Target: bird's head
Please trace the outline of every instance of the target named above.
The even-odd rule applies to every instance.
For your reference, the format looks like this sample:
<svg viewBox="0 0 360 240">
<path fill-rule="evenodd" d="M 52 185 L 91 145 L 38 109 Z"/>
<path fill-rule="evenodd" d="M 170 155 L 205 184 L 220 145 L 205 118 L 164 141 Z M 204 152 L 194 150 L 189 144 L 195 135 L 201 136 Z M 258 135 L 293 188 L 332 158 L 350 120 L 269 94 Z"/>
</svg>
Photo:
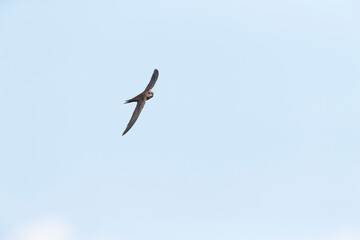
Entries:
<svg viewBox="0 0 360 240">
<path fill-rule="evenodd" d="M 146 100 L 148 100 L 154 96 L 154 93 L 152 91 L 148 91 L 147 93 Z"/>
</svg>

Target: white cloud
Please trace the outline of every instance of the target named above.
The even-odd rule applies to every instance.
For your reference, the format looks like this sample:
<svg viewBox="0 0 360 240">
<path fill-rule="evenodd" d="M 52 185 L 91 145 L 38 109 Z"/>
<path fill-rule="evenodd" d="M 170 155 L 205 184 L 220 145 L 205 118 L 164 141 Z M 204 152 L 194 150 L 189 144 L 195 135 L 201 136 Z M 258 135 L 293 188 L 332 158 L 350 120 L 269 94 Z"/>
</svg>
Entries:
<svg viewBox="0 0 360 240">
<path fill-rule="evenodd" d="M 334 232 L 329 239 L 330 240 L 359 240 L 360 238 L 360 229 L 344 228 L 342 229 L 340 229 Z"/>
<path fill-rule="evenodd" d="M 73 231 L 73 227 L 65 221 L 60 220 L 56 218 L 46 218 L 34 221 L 14 229 L 14 231 L 4 240 L 85 240 L 83 239 L 89 240 L 88 238 L 80 237 Z M 310 236 L 312 235 L 304 236 L 291 236 L 272 238 L 271 237 L 263 239 L 264 238 L 255 238 L 258 240 L 267 240 L 274 239 L 281 240 L 283 239 L 300 240 L 360 240 L 360 229 L 347 227 L 349 228 L 339 228 L 332 232 L 327 234 L 322 235 Z M 117 238 L 110 235 L 105 235 L 101 236 L 96 236 L 91 238 L 90 240 L 121 240 Z"/>
<path fill-rule="evenodd" d="M 74 229 L 70 224 L 65 221 L 61 220 L 57 218 L 42 218 L 23 225 L 16 228 L 4 240 L 85 240 L 119 240 L 119 238 L 113 237 L 109 235 L 100 236 L 96 236 L 89 239 L 84 237 L 80 237 L 73 229 Z"/>
<path fill-rule="evenodd" d="M 73 233 L 69 225 L 63 221 L 56 219 L 40 219 L 20 227 L 14 231 L 10 234 L 9 240 L 75 240 Z"/>
</svg>

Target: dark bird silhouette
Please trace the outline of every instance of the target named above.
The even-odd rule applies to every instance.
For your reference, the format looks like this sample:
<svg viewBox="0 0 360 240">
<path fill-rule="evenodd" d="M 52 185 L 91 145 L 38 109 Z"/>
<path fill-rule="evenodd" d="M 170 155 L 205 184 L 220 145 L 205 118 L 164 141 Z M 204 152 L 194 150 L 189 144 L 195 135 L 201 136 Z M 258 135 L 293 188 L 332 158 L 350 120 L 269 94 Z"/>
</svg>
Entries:
<svg viewBox="0 0 360 240">
<path fill-rule="evenodd" d="M 146 88 L 143 92 L 131 99 L 125 101 L 125 104 L 133 102 L 137 102 L 137 103 L 136 107 L 128 124 L 125 130 L 122 135 L 125 135 L 131 128 L 134 124 L 138 118 L 144 106 L 146 101 L 150 99 L 154 96 L 154 94 L 151 90 L 154 86 L 157 80 L 159 75 L 159 70 L 155 69 L 152 76 L 150 81 Z"/>
</svg>

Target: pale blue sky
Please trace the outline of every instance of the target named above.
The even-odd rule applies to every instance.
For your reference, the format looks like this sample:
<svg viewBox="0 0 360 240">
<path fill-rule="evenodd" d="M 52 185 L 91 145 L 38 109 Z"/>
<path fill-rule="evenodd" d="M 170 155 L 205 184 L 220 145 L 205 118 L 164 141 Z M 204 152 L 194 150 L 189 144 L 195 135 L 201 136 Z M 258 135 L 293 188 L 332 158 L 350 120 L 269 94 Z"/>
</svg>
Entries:
<svg viewBox="0 0 360 240">
<path fill-rule="evenodd" d="M 0 240 L 105 240 L 197 240 L 201 239 L 252 240 L 337 240 L 360 239 L 360 4 L 354 0 L 267 0 L 99 1 L 32 1 L 2 0 L 0 7 Z M 121 136 L 136 104 L 122 103 L 142 91 L 148 82 L 155 67 L 161 73 L 154 89 L 155 96 L 146 105 L 138 121 L 126 136 Z"/>
</svg>

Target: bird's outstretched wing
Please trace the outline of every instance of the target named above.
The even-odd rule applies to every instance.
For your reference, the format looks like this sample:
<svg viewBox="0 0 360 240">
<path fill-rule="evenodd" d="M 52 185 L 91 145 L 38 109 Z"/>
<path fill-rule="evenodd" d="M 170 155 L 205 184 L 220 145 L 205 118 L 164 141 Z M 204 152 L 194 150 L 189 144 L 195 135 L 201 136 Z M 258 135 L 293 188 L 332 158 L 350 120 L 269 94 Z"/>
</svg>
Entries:
<svg viewBox="0 0 360 240">
<path fill-rule="evenodd" d="M 136 107 L 128 124 L 125 130 L 122 135 L 125 135 L 131 128 L 134 124 L 138 118 L 145 104 L 145 99 L 141 100 L 140 99 L 137 103 Z"/>
<path fill-rule="evenodd" d="M 159 71 L 156 69 L 155 69 L 152 76 L 150 81 L 145 90 L 146 91 L 147 91 L 151 90 L 154 86 L 157 80 L 159 75 Z"/>
</svg>

